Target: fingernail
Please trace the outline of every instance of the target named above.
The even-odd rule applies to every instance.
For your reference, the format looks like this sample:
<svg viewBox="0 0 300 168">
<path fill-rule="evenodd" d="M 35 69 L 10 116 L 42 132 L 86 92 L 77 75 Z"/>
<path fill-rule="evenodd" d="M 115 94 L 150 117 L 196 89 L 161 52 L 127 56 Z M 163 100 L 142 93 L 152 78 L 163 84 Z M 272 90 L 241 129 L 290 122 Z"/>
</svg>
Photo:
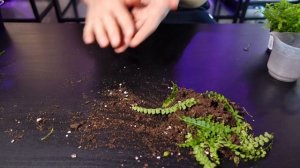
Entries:
<svg viewBox="0 0 300 168">
<path fill-rule="evenodd" d="M 126 47 L 122 48 L 115 49 L 115 52 L 119 54 L 119 53 L 123 53 L 128 47 L 127 45 Z"/>
<path fill-rule="evenodd" d="M 106 40 L 102 38 L 102 39 L 99 40 L 99 43 L 100 47 L 104 48 L 105 47 L 108 45 L 107 42 L 108 44 L 107 40 Z"/>
<path fill-rule="evenodd" d="M 88 41 L 86 42 L 91 41 L 91 39 L 90 35 L 86 35 L 85 38 L 85 40 Z"/>
<path fill-rule="evenodd" d="M 91 36 L 85 36 L 84 40 L 86 44 L 87 43 L 92 43 L 92 39 Z"/>
<path fill-rule="evenodd" d="M 117 42 L 118 44 L 117 39 L 118 38 L 113 37 L 111 43 L 112 46 L 115 47 L 118 45 Z"/>
</svg>

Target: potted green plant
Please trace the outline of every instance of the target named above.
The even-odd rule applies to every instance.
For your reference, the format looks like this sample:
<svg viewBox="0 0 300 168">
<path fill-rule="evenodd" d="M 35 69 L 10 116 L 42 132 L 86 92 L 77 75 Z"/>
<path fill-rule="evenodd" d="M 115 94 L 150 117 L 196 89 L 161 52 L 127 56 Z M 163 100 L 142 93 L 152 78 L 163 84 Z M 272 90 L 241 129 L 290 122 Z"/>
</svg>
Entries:
<svg viewBox="0 0 300 168">
<path fill-rule="evenodd" d="M 271 34 L 268 47 L 272 51 L 268 63 L 268 69 L 271 76 L 281 81 L 287 82 L 291 82 L 295 81 L 300 78 L 300 4 L 294 4 L 290 3 L 286 0 L 281 0 L 280 2 L 271 4 L 267 4 L 265 9 L 264 14 L 267 20 L 267 27 L 271 29 Z"/>
</svg>

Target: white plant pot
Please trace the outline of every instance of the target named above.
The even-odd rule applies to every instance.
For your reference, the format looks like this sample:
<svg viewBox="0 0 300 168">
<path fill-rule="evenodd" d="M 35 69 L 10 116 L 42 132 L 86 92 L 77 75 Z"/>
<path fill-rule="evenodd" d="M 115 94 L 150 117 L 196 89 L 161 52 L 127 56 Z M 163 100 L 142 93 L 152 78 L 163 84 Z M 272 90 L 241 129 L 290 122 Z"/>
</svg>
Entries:
<svg viewBox="0 0 300 168">
<path fill-rule="evenodd" d="M 267 65 L 269 72 L 270 75 L 276 79 L 281 81 L 288 82 L 293 82 L 300 78 L 300 33 L 292 33 L 286 32 L 282 33 L 276 32 L 271 32 L 271 35 L 273 39 L 272 51 Z"/>
</svg>

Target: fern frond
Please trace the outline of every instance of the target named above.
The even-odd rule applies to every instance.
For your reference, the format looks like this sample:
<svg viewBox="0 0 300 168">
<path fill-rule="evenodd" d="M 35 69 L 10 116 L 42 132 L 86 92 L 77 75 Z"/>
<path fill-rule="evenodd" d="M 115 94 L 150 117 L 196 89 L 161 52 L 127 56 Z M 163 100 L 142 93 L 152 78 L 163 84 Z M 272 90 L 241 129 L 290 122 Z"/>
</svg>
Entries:
<svg viewBox="0 0 300 168">
<path fill-rule="evenodd" d="M 172 91 L 170 95 L 166 98 L 167 99 L 163 101 L 162 108 L 166 108 L 170 106 L 171 104 L 172 103 L 173 103 L 176 97 L 179 90 L 178 86 L 174 83 L 172 81 L 173 86 L 172 87 Z"/>
<path fill-rule="evenodd" d="M 235 119 L 237 126 L 241 126 L 244 122 L 244 118 L 240 115 L 238 110 L 237 110 L 233 107 L 228 99 L 223 95 L 216 92 L 211 91 L 207 91 L 205 94 L 210 98 L 220 103 L 224 104 L 224 109 L 232 114 L 232 117 Z M 252 129 L 250 125 L 248 124 L 246 125 L 242 125 L 249 127 L 246 129 Z"/>
<path fill-rule="evenodd" d="M 205 118 L 203 117 L 197 119 L 185 116 L 184 115 L 181 119 L 187 124 L 201 129 L 205 129 L 205 130 L 210 132 L 214 134 L 220 134 L 226 136 L 230 133 L 232 132 L 232 131 L 230 127 L 231 126 L 225 125 L 222 123 L 213 122 L 212 120 L 212 116 L 209 116 Z"/>
<path fill-rule="evenodd" d="M 179 102 L 174 105 L 170 107 L 164 108 L 147 108 L 133 105 L 131 108 L 136 111 L 142 113 L 154 115 L 155 114 L 160 114 L 165 115 L 173 113 L 179 110 L 185 110 L 189 108 L 190 108 L 198 103 L 193 97 L 182 102 Z"/>
<path fill-rule="evenodd" d="M 201 145 L 197 145 L 193 147 L 193 153 L 196 159 L 200 164 L 204 166 L 204 168 L 215 168 L 217 165 L 211 161 L 205 152 L 205 149 L 200 146 Z"/>
<path fill-rule="evenodd" d="M 273 138 L 273 135 L 266 132 L 262 135 L 255 137 L 251 134 L 248 133 L 249 130 L 245 121 L 238 126 L 234 127 L 217 122 L 213 121 L 212 116 L 197 118 L 197 119 L 184 116 L 181 118 L 187 125 L 191 126 L 195 129 L 193 134 L 189 132 L 184 144 L 180 145 L 184 147 L 189 147 L 193 148 L 198 145 L 204 149 L 209 153 L 210 159 L 214 164 L 219 165 L 220 163 L 218 152 L 220 149 L 225 147 L 231 151 L 235 154 L 234 161 L 237 165 L 241 159 L 245 161 L 252 160 L 257 160 L 265 157 L 267 152 L 270 147 L 270 143 Z M 237 136 L 240 142 L 237 144 L 233 143 L 231 137 L 233 136 Z M 200 162 L 201 159 L 196 159 L 202 164 L 206 165 L 206 162 Z"/>
</svg>

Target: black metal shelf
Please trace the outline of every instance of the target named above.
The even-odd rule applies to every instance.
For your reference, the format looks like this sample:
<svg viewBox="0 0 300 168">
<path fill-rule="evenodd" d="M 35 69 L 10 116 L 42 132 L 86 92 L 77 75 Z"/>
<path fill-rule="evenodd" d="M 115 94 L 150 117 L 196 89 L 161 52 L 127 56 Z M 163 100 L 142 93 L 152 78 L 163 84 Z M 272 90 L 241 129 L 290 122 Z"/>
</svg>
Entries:
<svg viewBox="0 0 300 168">
<path fill-rule="evenodd" d="M 55 10 L 58 22 L 82 22 L 86 19 L 82 16 L 80 16 L 78 7 L 82 5 L 82 1 L 76 0 L 70 0 L 68 1 L 62 5 L 59 0 L 54 0 L 54 2 Z M 71 15 L 72 16 L 67 16 L 67 15 Z"/>
<path fill-rule="evenodd" d="M 35 0 L 24 0 L 21 2 L 22 1 L 17 2 L 11 1 L 4 1 L 4 3 L 0 9 L 1 14 L 2 16 L 2 20 L 5 22 L 41 22 L 44 17 L 46 16 L 53 6 L 53 0 L 47 0 L 43 1 Z M 28 3 L 31 9 L 32 15 L 33 16 L 15 16 L 14 13 L 17 10 L 15 9 L 19 6 L 15 6 L 18 4 L 12 4 L 15 3 Z M 43 6 L 39 4 L 43 2 L 43 3 L 48 3 L 44 5 Z M 29 11 L 24 12 L 25 13 Z"/>
</svg>

